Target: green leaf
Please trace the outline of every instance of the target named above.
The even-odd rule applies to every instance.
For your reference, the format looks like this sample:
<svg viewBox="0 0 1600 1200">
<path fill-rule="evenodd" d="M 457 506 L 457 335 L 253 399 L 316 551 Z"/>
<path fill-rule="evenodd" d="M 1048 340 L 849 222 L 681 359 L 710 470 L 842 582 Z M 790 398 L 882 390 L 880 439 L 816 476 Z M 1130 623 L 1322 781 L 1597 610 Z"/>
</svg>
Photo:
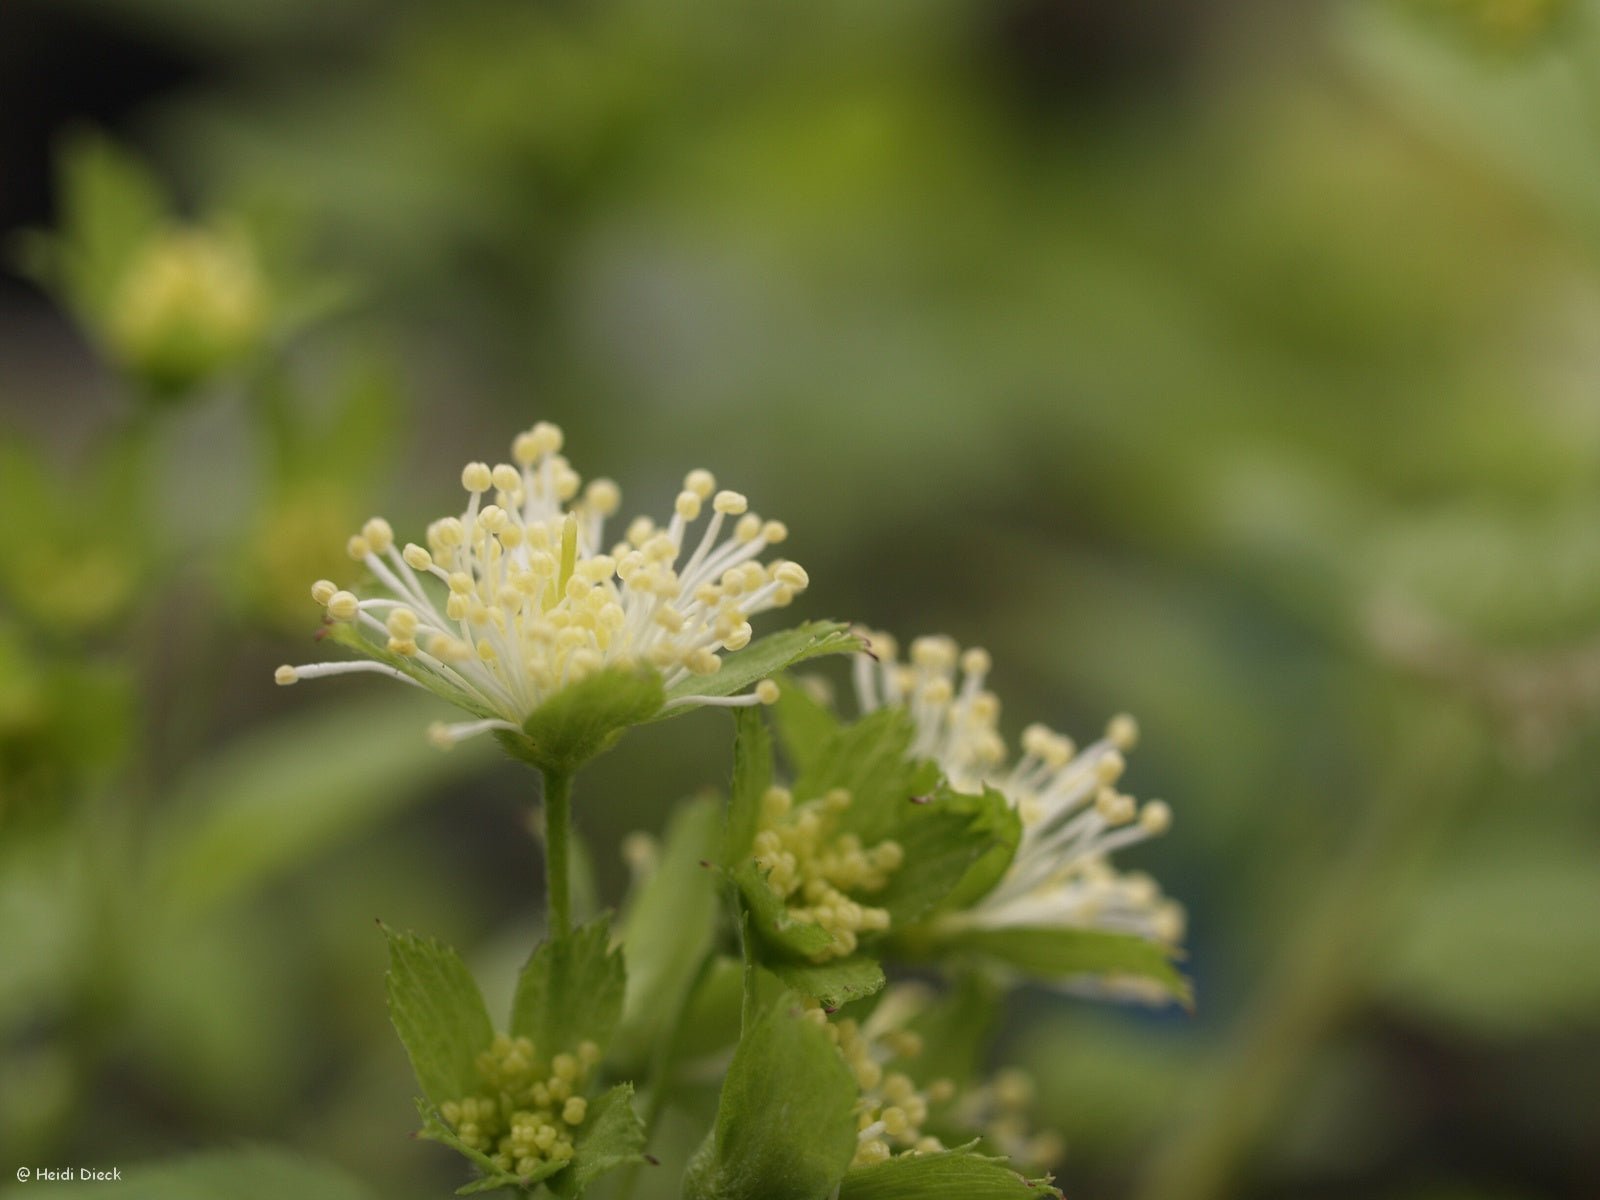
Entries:
<svg viewBox="0 0 1600 1200">
<path fill-rule="evenodd" d="M 692 1160 L 685 1177 L 684 1200 L 822 1200 L 842 1178 L 857 1145 L 853 1108 L 857 1094 L 855 1080 L 821 1027 L 802 1016 L 792 995 L 784 995 L 744 1032 L 724 1081 L 714 1128 Z"/>
<path fill-rule="evenodd" d="M 1016 843 L 1006 848 L 1006 831 L 1017 828 L 1005 797 L 991 789 L 978 796 L 954 791 L 941 781 L 935 786 L 925 803 L 898 803 L 899 823 L 888 827 L 886 835 L 901 843 L 905 861 L 890 877 L 886 888 L 867 897 L 870 903 L 888 909 L 895 926 L 904 928 L 948 900 L 978 865 L 1002 853 L 1008 861 Z M 844 813 L 841 828 L 851 828 L 855 804 Z"/>
<path fill-rule="evenodd" d="M 610 948 L 609 916 L 603 915 L 564 936 L 545 939 L 535 950 L 518 979 L 511 1021 L 511 1033 L 529 1037 L 542 1057 L 575 1052 L 579 1044 L 588 1039 L 605 1049 L 620 1019 L 626 985 L 622 952 Z"/>
<path fill-rule="evenodd" d="M 874 995 L 885 986 L 885 976 L 881 965 L 875 960 L 862 954 L 820 964 L 774 961 L 765 964 L 789 987 L 798 993 L 815 999 L 828 1009 L 833 1010 L 853 1001 Z"/>
<path fill-rule="evenodd" d="M 722 697 L 745 691 L 756 683 L 800 662 L 824 655 L 856 652 L 864 648 L 863 641 L 844 624 L 830 621 L 814 621 L 758 639 L 742 650 L 724 656 L 721 667 L 714 676 L 691 676 L 667 690 L 667 700 L 696 695 Z M 683 706 L 661 713 L 660 717 L 673 716 L 689 707 Z"/>
<path fill-rule="evenodd" d="M 708 865 L 722 833 L 722 806 L 707 797 L 680 806 L 667 829 L 656 868 L 630 902 L 623 942 L 627 979 L 623 1013 L 612 1057 L 624 1061 L 641 1061 L 664 1031 L 662 1027 L 684 1002 L 701 963 L 712 946 L 722 876 Z"/>
<path fill-rule="evenodd" d="M 372 1192 L 342 1171 L 286 1151 L 252 1147 L 194 1155 L 165 1162 L 118 1166 L 122 1181 L 84 1181 L 77 1183 L 49 1183 L 48 1195 L 66 1200 L 93 1200 L 113 1194 L 121 1200 L 304 1200 L 372 1200 Z M 5 1189 L 20 1200 L 24 1188 Z"/>
<path fill-rule="evenodd" d="M 542 769 L 568 774 L 610 747 L 628 727 L 650 720 L 660 712 L 666 699 L 659 673 L 650 669 L 607 668 L 561 689 L 524 720 L 522 737 L 509 736 L 501 740 L 512 752 Z"/>
<path fill-rule="evenodd" d="M 786 677 L 780 681 L 780 697 L 771 712 L 786 759 L 794 771 L 802 773 L 811 767 L 820 751 L 840 730 L 841 724 L 838 718 L 828 707 L 817 700 L 794 677 Z"/>
<path fill-rule="evenodd" d="M 1034 976 L 1054 980 L 1088 977 L 1138 979 L 1155 985 L 1173 999 L 1188 1007 L 1193 1002 L 1190 985 L 1172 963 L 1173 952 L 1163 945 L 1133 935 L 1094 930 L 1059 928 L 994 928 L 934 932 L 932 947 L 944 952 L 968 953 L 1003 962 Z M 923 937 L 920 930 L 911 940 L 920 946 Z"/>
<path fill-rule="evenodd" d="M 187 914 L 208 910 L 351 836 L 421 796 L 438 782 L 484 763 L 489 748 L 468 743 L 445 755 L 427 741 L 414 699 L 354 703 L 287 718 L 262 733 L 232 743 L 224 752 L 191 771 L 166 809 L 167 816 L 157 842 L 155 871 L 176 911 Z"/>
<path fill-rule="evenodd" d="M 475 1066 L 477 1056 L 489 1048 L 495 1033 L 480 992 L 459 955 L 452 949 L 432 939 L 397 933 L 385 927 L 391 957 L 387 983 L 391 1019 L 412 1063 L 415 1075 L 426 1097 L 436 1105 L 477 1092 L 481 1083 Z"/>
<path fill-rule="evenodd" d="M 988 845 L 975 859 L 957 884 L 939 902 L 944 909 L 959 910 L 971 907 L 997 886 L 1014 860 L 1022 835 L 1021 818 L 1001 793 L 987 788 L 981 797 L 970 797 L 965 801 L 946 801 L 968 810 L 974 817 L 970 829 L 974 837 L 983 839 Z"/>
<path fill-rule="evenodd" d="M 771 738 L 762 715 L 752 708 L 736 710 L 734 760 L 726 829 L 723 843 L 722 862 L 731 868 L 749 854 L 760 823 L 763 797 L 773 784 L 773 771 Z"/>
<path fill-rule="evenodd" d="M 899 707 L 881 709 L 844 728 L 818 750 L 811 765 L 795 780 L 794 792 L 798 801 L 819 797 L 836 787 L 850 790 L 853 802 L 841 819 L 841 826 L 858 834 L 869 845 L 892 835 L 905 819 L 914 797 L 928 796 L 939 782 L 938 770 L 933 764 L 914 760 L 909 756 L 914 730 L 908 715 Z"/>
<path fill-rule="evenodd" d="M 1010 1167 L 1005 1159 L 987 1157 L 961 1150 L 896 1157 L 873 1165 L 851 1170 L 845 1176 L 837 1200 L 1036 1200 L 1040 1197 L 1062 1197 L 1062 1192 L 1050 1185 L 1050 1178 L 1028 1179 Z"/>
<path fill-rule="evenodd" d="M 633 1089 L 631 1083 L 622 1083 L 610 1089 L 591 1103 L 585 1121 L 578 1129 L 574 1143 L 574 1155 L 567 1169 L 554 1176 L 547 1185 L 557 1196 L 570 1199 L 579 1196 L 594 1179 L 618 1167 L 642 1161 L 647 1132 L 631 1104 Z"/>
</svg>

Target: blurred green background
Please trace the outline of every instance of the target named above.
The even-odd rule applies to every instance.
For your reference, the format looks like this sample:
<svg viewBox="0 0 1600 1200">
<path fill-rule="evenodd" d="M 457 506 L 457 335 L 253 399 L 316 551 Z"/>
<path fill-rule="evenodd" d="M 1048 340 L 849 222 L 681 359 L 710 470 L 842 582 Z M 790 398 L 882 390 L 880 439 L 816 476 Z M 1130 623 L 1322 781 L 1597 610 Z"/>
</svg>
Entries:
<svg viewBox="0 0 1600 1200">
<path fill-rule="evenodd" d="M 315 656 L 312 578 L 354 579 L 342 539 L 378 510 L 405 532 L 458 504 L 455 473 L 539 418 L 562 423 L 576 468 L 622 481 L 625 511 L 664 512 L 684 470 L 702 464 L 794 531 L 788 550 L 812 573 L 802 612 L 987 645 L 1012 735 L 1031 719 L 1087 735 L 1119 708 L 1139 713 L 1146 734 L 1128 780 L 1176 809 L 1174 832 L 1129 856 L 1189 906 L 1196 1015 L 1118 1011 L 1026 992 L 1012 1002 L 998 1054 L 1040 1079 L 1040 1123 L 1065 1133 L 1067 1195 L 1172 1200 L 1332 1197 L 1486 1200 L 1600 1195 L 1600 521 L 1600 6 L 1589 1 L 943 0 L 788 4 L 342 0 L 12 0 L 0 9 L 0 202 L 12 272 L 0 284 L 0 1163 L 132 1163 L 197 1148 L 274 1141 L 342 1165 L 388 1198 L 437 1196 L 460 1180 L 450 1153 L 413 1142 L 410 1074 L 383 1012 L 380 918 L 461 944 L 495 996 L 536 934 L 537 856 L 524 831 L 531 778 L 483 749 L 440 755 L 422 737 L 432 702 L 357 678 L 280 691 L 271 668 Z M 713 713 L 636 733 L 583 779 L 578 811 L 601 904 L 623 895 L 619 840 L 727 773 L 728 724 Z"/>
</svg>

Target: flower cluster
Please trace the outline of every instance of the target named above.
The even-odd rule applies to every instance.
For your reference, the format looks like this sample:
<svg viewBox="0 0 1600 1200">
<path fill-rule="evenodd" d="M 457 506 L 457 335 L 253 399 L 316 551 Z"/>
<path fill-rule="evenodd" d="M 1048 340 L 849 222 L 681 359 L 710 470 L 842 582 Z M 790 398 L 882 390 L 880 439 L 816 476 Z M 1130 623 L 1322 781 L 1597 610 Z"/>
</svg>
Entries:
<svg viewBox="0 0 1600 1200">
<path fill-rule="evenodd" d="M 510 464 L 470 463 L 461 473 L 468 500 L 464 513 L 432 522 L 424 545 L 398 546 L 389 522 L 373 517 L 348 543 L 349 554 L 379 583 L 378 594 L 364 597 L 324 579 L 311 588 L 329 620 L 360 635 L 350 641 L 369 659 L 279 667 L 280 685 L 332 674 L 369 671 L 428 687 L 477 716 L 478 720 L 435 727 L 434 738 L 444 745 L 490 730 L 520 730 L 526 718 L 556 692 L 605 668 L 654 668 L 666 688 L 720 671 L 723 652 L 740 650 L 752 640 L 751 616 L 789 604 L 809 579 L 797 563 L 759 558 L 787 537 L 786 526 L 751 513 L 745 496 L 721 489 L 707 470 L 690 471 L 665 527 L 644 516 L 631 521 L 624 538 L 606 550 L 605 524 L 620 508 L 620 490 L 611 480 L 595 479 L 585 488 L 563 455 L 561 429 L 543 422 L 514 439 Z M 776 686 L 764 680 L 754 690 L 737 696 L 674 695 L 669 704 L 748 704 L 776 699 Z M 709 507 L 710 517 L 697 541 L 689 532 Z"/>
<path fill-rule="evenodd" d="M 1021 757 L 1012 763 L 998 727 L 1000 704 L 984 684 L 992 661 L 982 649 L 961 650 L 946 637 L 923 637 L 911 643 L 908 662 L 901 662 L 892 636 L 872 634 L 872 655 L 857 655 L 853 669 L 857 701 L 864 712 L 902 704 L 916 727 L 910 754 L 936 762 L 954 788 L 967 791 L 998 788 L 1021 819 L 1022 839 L 1001 882 L 971 908 L 940 918 L 948 924 L 984 928 L 1017 926 L 1089 928 L 1132 934 L 1172 946 L 1183 937 L 1184 913 L 1146 874 L 1117 872 L 1109 863 L 1111 853 L 1166 831 L 1172 818 L 1169 807 L 1158 799 L 1141 804 L 1115 788 L 1139 733 L 1132 717 L 1115 716 L 1100 739 L 1080 749 L 1068 738 L 1036 723 L 1023 730 Z"/>
<path fill-rule="evenodd" d="M 533 1043 L 526 1037 L 512 1038 L 502 1033 L 477 1059 L 477 1070 L 484 1084 L 484 1093 L 443 1103 L 439 1112 L 466 1146 L 490 1156 L 501 1170 L 528 1175 L 545 1163 L 570 1160 L 574 1152 L 573 1134 L 586 1118 L 588 1102 L 579 1092 L 601 1053 L 593 1042 L 580 1043 L 575 1054 L 559 1052 L 547 1062 L 538 1058 Z"/>
<path fill-rule="evenodd" d="M 825 1010 L 815 1003 L 806 1007 L 806 1016 L 821 1026 L 836 1046 L 855 1079 L 860 1094 L 856 1106 L 858 1140 L 852 1166 L 864 1166 L 883 1161 L 896 1153 L 930 1153 L 946 1149 L 940 1139 L 922 1132 L 932 1107 L 950 1102 L 957 1094 L 953 1081 L 941 1078 L 921 1089 L 905 1071 L 888 1069 L 886 1064 L 920 1057 L 924 1046 L 919 1034 L 904 1027 L 905 1021 L 926 1004 L 926 992 L 910 984 L 887 992 L 871 1015 L 861 1022 L 848 1018 L 830 1020 Z"/>
<path fill-rule="evenodd" d="M 840 819 L 853 801 L 849 790 L 835 788 L 822 797 L 795 806 L 791 791 L 774 786 L 763 795 L 760 828 L 753 842 L 756 866 L 764 872 L 767 885 L 785 902 L 791 919 L 820 926 L 832 935 L 834 941 L 813 956 L 816 962 L 849 955 L 856 950 L 861 933 L 887 931 L 891 916 L 885 908 L 864 905 L 852 896 L 880 892 L 904 859 L 901 844 L 889 839 L 867 848 L 856 834 L 836 831 Z"/>
</svg>

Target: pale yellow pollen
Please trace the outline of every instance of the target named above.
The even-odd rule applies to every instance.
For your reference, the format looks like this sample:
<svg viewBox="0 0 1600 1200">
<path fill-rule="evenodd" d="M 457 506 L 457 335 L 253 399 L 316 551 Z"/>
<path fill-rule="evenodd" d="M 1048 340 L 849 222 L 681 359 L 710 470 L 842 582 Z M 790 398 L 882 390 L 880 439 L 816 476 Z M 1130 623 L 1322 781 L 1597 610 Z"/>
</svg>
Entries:
<svg viewBox="0 0 1600 1200">
<path fill-rule="evenodd" d="M 312 585 L 311 594 L 314 601 L 320 605 L 326 606 L 331 600 L 338 590 L 335 584 L 331 581 L 323 579 L 317 581 Z"/>
<path fill-rule="evenodd" d="M 770 679 L 760 680 L 755 689 L 755 694 L 762 705 L 774 705 L 780 697 L 780 690 L 778 685 Z"/>
<path fill-rule="evenodd" d="M 274 673 L 275 682 L 280 686 L 292 685 L 298 681 L 298 673 L 291 665 L 280 665 Z"/>
<path fill-rule="evenodd" d="M 1140 825 L 1150 834 L 1157 835 L 1164 833 L 1171 827 L 1172 813 L 1169 805 L 1160 800 L 1151 800 L 1142 807 L 1139 814 Z"/>
<path fill-rule="evenodd" d="M 353 535 L 347 540 L 346 549 L 348 556 L 353 560 L 359 561 L 363 559 L 371 552 L 371 548 L 367 540 L 360 535 Z"/>
<path fill-rule="evenodd" d="M 359 601 L 356 595 L 348 591 L 341 590 L 336 592 L 328 599 L 327 608 L 329 616 L 338 621 L 354 621 L 359 611 Z"/>
<path fill-rule="evenodd" d="M 713 502 L 714 512 L 731 515 L 743 514 L 748 509 L 748 499 L 740 493 L 724 490 L 716 493 Z"/>
<path fill-rule="evenodd" d="M 621 501 L 621 492 L 617 484 L 610 479 L 594 479 L 585 490 L 584 497 L 585 506 L 591 511 L 603 517 L 609 517 L 618 511 Z"/>
<path fill-rule="evenodd" d="M 689 472 L 684 479 L 684 488 L 697 494 L 702 500 L 710 498 L 715 490 L 716 484 L 715 478 L 712 473 L 704 469 L 696 469 Z"/>
<path fill-rule="evenodd" d="M 773 577 L 776 581 L 798 590 L 806 588 L 809 583 L 809 577 L 806 571 L 797 563 L 786 561 L 777 565 L 772 571 Z"/>
<path fill-rule="evenodd" d="M 1125 712 L 1113 717 L 1108 724 L 1106 734 L 1109 741 L 1120 750 L 1125 752 L 1134 748 L 1138 741 L 1139 729 L 1136 719 Z"/>
<path fill-rule="evenodd" d="M 488 491 L 493 483 L 491 470 L 486 463 L 478 462 L 466 464 L 461 475 L 461 482 L 464 489 L 471 493 L 480 494 Z"/>
<path fill-rule="evenodd" d="M 373 553 L 380 554 L 386 553 L 394 544 L 394 534 L 389 522 L 381 517 L 373 517 L 364 524 L 362 534 Z"/>
<path fill-rule="evenodd" d="M 508 496 L 514 496 L 520 493 L 522 488 L 522 479 L 521 472 L 515 467 L 509 464 L 502 463 L 494 466 L 491 472 L 491 480 L 494 487 Z"/>
</svg>

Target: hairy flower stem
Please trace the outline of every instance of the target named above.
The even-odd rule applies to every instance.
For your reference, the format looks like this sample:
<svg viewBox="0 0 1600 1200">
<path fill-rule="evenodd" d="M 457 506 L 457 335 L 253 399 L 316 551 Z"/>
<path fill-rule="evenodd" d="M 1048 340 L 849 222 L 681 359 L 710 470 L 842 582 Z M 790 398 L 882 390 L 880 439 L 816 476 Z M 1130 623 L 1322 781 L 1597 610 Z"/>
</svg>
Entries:
<svg viewBox="0 0 1600 1200">
<path fill-rule="evenodd" d="M 546 769 L 543 773 L 545 816 L 546 869 L 549 929 L 553 936 L 564 936 L 570 932 L 572 923 L 570 864 L 572 774 Z"/>
</svg>

